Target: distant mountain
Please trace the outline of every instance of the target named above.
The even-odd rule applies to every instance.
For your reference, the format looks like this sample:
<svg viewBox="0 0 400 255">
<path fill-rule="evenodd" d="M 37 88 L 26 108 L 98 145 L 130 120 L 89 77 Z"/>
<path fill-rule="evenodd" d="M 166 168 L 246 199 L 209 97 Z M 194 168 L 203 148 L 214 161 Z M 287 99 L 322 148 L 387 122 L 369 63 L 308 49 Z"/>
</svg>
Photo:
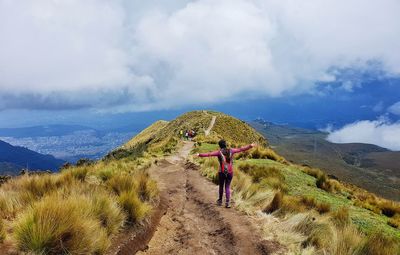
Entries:
<svg viewBox="0 0 400 255">
<path fill-rule="evenodd" d="M 41 126 L 24 127 L 18 128 L 0 128 L 0 137 L 12 137 L 16 138 L 31 137 L 38 137 L 59 136 L 68 135 L 73 133 L 73 132 L 85 130 L 95 130 L 89 127 L 77 125 L 43 125 Z"/>
<path fill-rule="evenodd" d="M 57 159 L 53 156 L 49 155 L 44 155 L 28 149 L 21 147 L 12 145 L 0 140 L 0 175 L 8 174 L 13 175 L 18 174 L 21 169 L 27 167 L 33 170 L 51 170 L 56 171 L 64 162 L 63 160 Z"/>
<path fill-rule="evenodd" d="M 108 152 L 124 143 L 132 137 L 135 133 L 133 130 L 138 126 L 133 126 L 129 132 L 129 126 L 123 126 L 119 128 L 107 129 L 100 130 L 85 126 L 77 125 L 45 125 L 19 128 L 0 128 L 0 139 L 15 146 L 19 146 L 24 147 L 42 154 L 49 154 L 61 159 L 71 162 L 75 162 L 81 158 L 99 159 Z"/>
<path fill-rule="evenodd" d="M 399 200 L 400 196 L 400 152 L 394 152 L 378 146 L 370 144 L 353 143 L 345 144 L 338 144 L 332 143 L 326 140 L 327 134 L 319 131 L 274 124 L 258 118 L 257 120 L 249 123 L 258 131 L 268 138 L 270 144 L 276 151 L 287 159 L 295 163 L 320 168 L 332 175 L 346 182 L 350 182 L 389 199 Z"/>
</svg>

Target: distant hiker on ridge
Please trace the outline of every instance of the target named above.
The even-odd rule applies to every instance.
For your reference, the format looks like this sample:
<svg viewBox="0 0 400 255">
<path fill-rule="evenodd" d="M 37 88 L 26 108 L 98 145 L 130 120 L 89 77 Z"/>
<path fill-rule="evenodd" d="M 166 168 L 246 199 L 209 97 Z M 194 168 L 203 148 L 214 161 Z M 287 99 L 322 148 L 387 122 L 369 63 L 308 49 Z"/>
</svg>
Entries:
<svg viewBox="0 0 400 255">
<path fill-rule="evenodd" d="M 233 155 L 250 149 L 257 145 L 253 143 L 249 145 L 239 148 L 227 148 L 226 140 L 220 140 L 218 144 L 219 144 L 220 150 L 208 153 L 201 153 L 196 156 L 203 157 L 214 157 L 212 156 L 218 157 L 219 162 L 220 166 L 218 173 L 219 181 L 219 197 L 217 201 L 217 205 L 220 206 L 222 205 L 223 191 L 225 184 L 226 204 L 225 208 L 230 208 L 230 184 L 232 180 L 233 176 Z"/>
</svg>

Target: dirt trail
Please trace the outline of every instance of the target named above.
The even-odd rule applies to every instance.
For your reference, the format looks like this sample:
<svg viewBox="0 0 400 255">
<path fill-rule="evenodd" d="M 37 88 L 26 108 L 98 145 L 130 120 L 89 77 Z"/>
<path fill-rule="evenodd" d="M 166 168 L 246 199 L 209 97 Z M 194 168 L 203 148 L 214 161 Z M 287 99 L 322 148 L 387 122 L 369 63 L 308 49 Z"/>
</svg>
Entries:
<svg viewBox="0 0 400 255">
<path fill-rule="evenodd" d="M 207 130 L 205 130 L 205 136 L 208 136 L 214 126 L 216 120 L 216 116 L 212 116 L 212 119 L 209 126 Z"/>
<path fill-rule="evenodd" d="M 199 174 L 191 164 L 186 164 L 186 158 L 194 144 L 186 141 L 178 153 L 163 160 L 149 170 L 151 174 L 158 182 L 162 194 L 162 198 L 166 203 L 165 215 L 161 218 L 157 230 L 145 250 L 137 253 L 143 255 L 162 254 L 269 254 L 280 246 L 273 242 L 262 241 L 259 237 L 258 232 L 246 216 L 239 213 L 232 208 L 228 209 L 216 206 L 215 202 L 217 195 L 217 186 L 208 181 Z"/>
</svg>

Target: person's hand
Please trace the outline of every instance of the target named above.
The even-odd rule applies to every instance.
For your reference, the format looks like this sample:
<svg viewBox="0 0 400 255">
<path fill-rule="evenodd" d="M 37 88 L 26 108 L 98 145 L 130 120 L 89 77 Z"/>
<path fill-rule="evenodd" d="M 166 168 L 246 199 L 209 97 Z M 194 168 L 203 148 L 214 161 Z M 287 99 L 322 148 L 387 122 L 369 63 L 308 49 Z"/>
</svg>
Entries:
<svg viewBox="0 0 400 255">
<path fill-rule="evenodd" d="M 200 157 L 198 156 L 201 154 L 197 153 L 195 155 L 196 157 Z"/>
<path fill-rule="evenodd" d="M 257 145 L 257 143 L 252 143 L 251 145 L 252 147 L 256 147 Z"/>
</svg>

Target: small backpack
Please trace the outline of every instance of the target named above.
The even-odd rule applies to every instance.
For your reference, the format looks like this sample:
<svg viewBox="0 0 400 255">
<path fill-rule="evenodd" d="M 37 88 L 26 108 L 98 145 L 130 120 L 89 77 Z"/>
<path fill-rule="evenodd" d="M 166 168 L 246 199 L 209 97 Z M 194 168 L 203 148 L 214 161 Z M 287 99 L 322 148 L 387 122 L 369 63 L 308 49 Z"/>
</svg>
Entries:
<svg viewBox="0 0 400 255">
<path fill-rule="evenodd" d="M 232 159 L 232 153 L 230 149 L 229 150 L 229 161 L 228 163 L 227 159 L 222 150 L 220 150 L 221 162 L 221 172 L 225 174 L 227 176 L 229 172 L 229 165 Z"/>
</svg>

